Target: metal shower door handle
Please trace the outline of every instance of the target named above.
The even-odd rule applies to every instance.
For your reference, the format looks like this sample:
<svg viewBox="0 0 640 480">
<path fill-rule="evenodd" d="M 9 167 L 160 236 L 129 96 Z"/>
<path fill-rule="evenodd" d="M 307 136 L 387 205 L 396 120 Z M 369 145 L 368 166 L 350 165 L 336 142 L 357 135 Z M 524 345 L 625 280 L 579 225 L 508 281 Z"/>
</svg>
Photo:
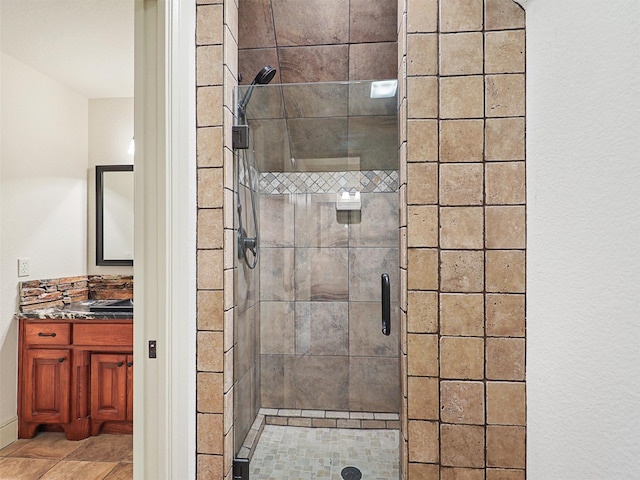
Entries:
<svg viewBox="0 0 640 480">
<path fill-rule="evenodd" d="M 386 272 L 381 275 L 382 315 L 382 333 L 387 336 L 390 335 L 391 323 L 390 293 L 390 283 L 389 276 Z"/>
</svg>

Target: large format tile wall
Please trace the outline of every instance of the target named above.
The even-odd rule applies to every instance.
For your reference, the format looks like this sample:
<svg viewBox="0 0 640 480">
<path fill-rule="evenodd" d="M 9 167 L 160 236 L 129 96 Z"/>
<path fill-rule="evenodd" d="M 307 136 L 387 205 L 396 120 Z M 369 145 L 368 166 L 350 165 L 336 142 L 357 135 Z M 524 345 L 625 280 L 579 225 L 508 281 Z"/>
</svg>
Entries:
<svg viewBox="0 0 640 480">
<path fill-rule="evenodd" d="M 524 10 L 509 0 L 401 0 L 399 10 L 399 76 L 401 80 L 401 195 L 401 253 L 401 276 L 409 289 L 402 302 L 405 331 L 401 340 L 403 381 L 402 423 L 403 477 L 412 480 L 459 479 L 524 480 L 525 476 L 525 202 L 525 54 Z"/>
<path fill-rule="evenodd" d="M 260 199 L 261 251 L 260 333 L 262 406 L 267 408 L 314 409 L 387 412 L 399 412 L 400 400 L 397 314 L 393 316 L 393 335 L 382 336 L 380 318 L 380 275 L 387 271 L 391 278 L 393 308 L 397 313 L 398 259 L 398 221 L 397 190 L 391 185 L 385 192 L 361 194 L 362 210 L 356 212 L 336 211 L 336 189 L 330 187 L 322 193 L 264 194 Z"/>
<path fill-rule="evenodd" d="M 239 0 L 240 13 L 239 36 L 239 71 L 242 76 L 241 84 L 248 84 L 263 66 L 269 64 L 278 69 L 275 83 L 298 83 L 396 78 L 397 37 L 395 23 L 397 4 L 395 0 L 292 0 Z"/>
</svg>

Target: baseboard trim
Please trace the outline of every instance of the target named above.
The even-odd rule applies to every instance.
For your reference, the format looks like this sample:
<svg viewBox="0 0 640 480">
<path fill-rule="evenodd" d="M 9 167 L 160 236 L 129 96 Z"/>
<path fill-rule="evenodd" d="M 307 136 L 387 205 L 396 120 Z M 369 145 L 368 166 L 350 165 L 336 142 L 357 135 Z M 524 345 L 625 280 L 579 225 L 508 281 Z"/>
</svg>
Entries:
<svg viewBox="0 0 640 480">
<path fill-rule="evenodd" d="M 17 440 L 18 436 L 18 426 L 17 417 L 13 417 L 2 424 L 0 424 L 0 449 L 1 449 Z"/>
</svg>

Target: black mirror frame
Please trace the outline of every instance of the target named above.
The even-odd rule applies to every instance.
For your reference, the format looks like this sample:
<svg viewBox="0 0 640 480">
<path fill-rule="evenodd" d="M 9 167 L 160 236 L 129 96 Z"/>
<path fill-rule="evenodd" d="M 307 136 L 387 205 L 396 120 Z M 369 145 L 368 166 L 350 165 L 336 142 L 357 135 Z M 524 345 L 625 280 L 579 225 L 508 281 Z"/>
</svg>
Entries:
<svg viewBox="0 0 640 480">
<path fill-rule="evenodd" d="M 96 265 L 103 266 L 133 266 L 133 259 L 104 259 L 104 227 L 103 223 L 104 200 L 103 196 L 104 188 L 104 182 L 103 175 L 105 172 L 122 171 L 133 171 L 133 165 L 96 165 L 95 169 L 96 179 Z"/>
</svg>

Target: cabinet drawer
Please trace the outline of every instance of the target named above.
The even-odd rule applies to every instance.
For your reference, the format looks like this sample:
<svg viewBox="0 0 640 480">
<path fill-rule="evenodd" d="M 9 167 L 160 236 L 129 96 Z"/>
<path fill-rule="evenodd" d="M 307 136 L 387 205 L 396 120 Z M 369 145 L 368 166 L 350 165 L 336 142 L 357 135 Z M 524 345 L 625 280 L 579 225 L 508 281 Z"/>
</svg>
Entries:
<svg viewBox="0 0 640 480">
<path fill-rule="evenodd" d="M 66 323 L 27 323 L 25 326 L 25 343 L 28 345 L 68 345 L 70 342 L 70 324 Z"/>
<path fill-rule="evenodd" d="M 132 346 L 133 342 L 133 327 L 132 323 L 124 324 L 82 324 L 74 324 L 74 345 L 99 346 Z"/>
</svg>

